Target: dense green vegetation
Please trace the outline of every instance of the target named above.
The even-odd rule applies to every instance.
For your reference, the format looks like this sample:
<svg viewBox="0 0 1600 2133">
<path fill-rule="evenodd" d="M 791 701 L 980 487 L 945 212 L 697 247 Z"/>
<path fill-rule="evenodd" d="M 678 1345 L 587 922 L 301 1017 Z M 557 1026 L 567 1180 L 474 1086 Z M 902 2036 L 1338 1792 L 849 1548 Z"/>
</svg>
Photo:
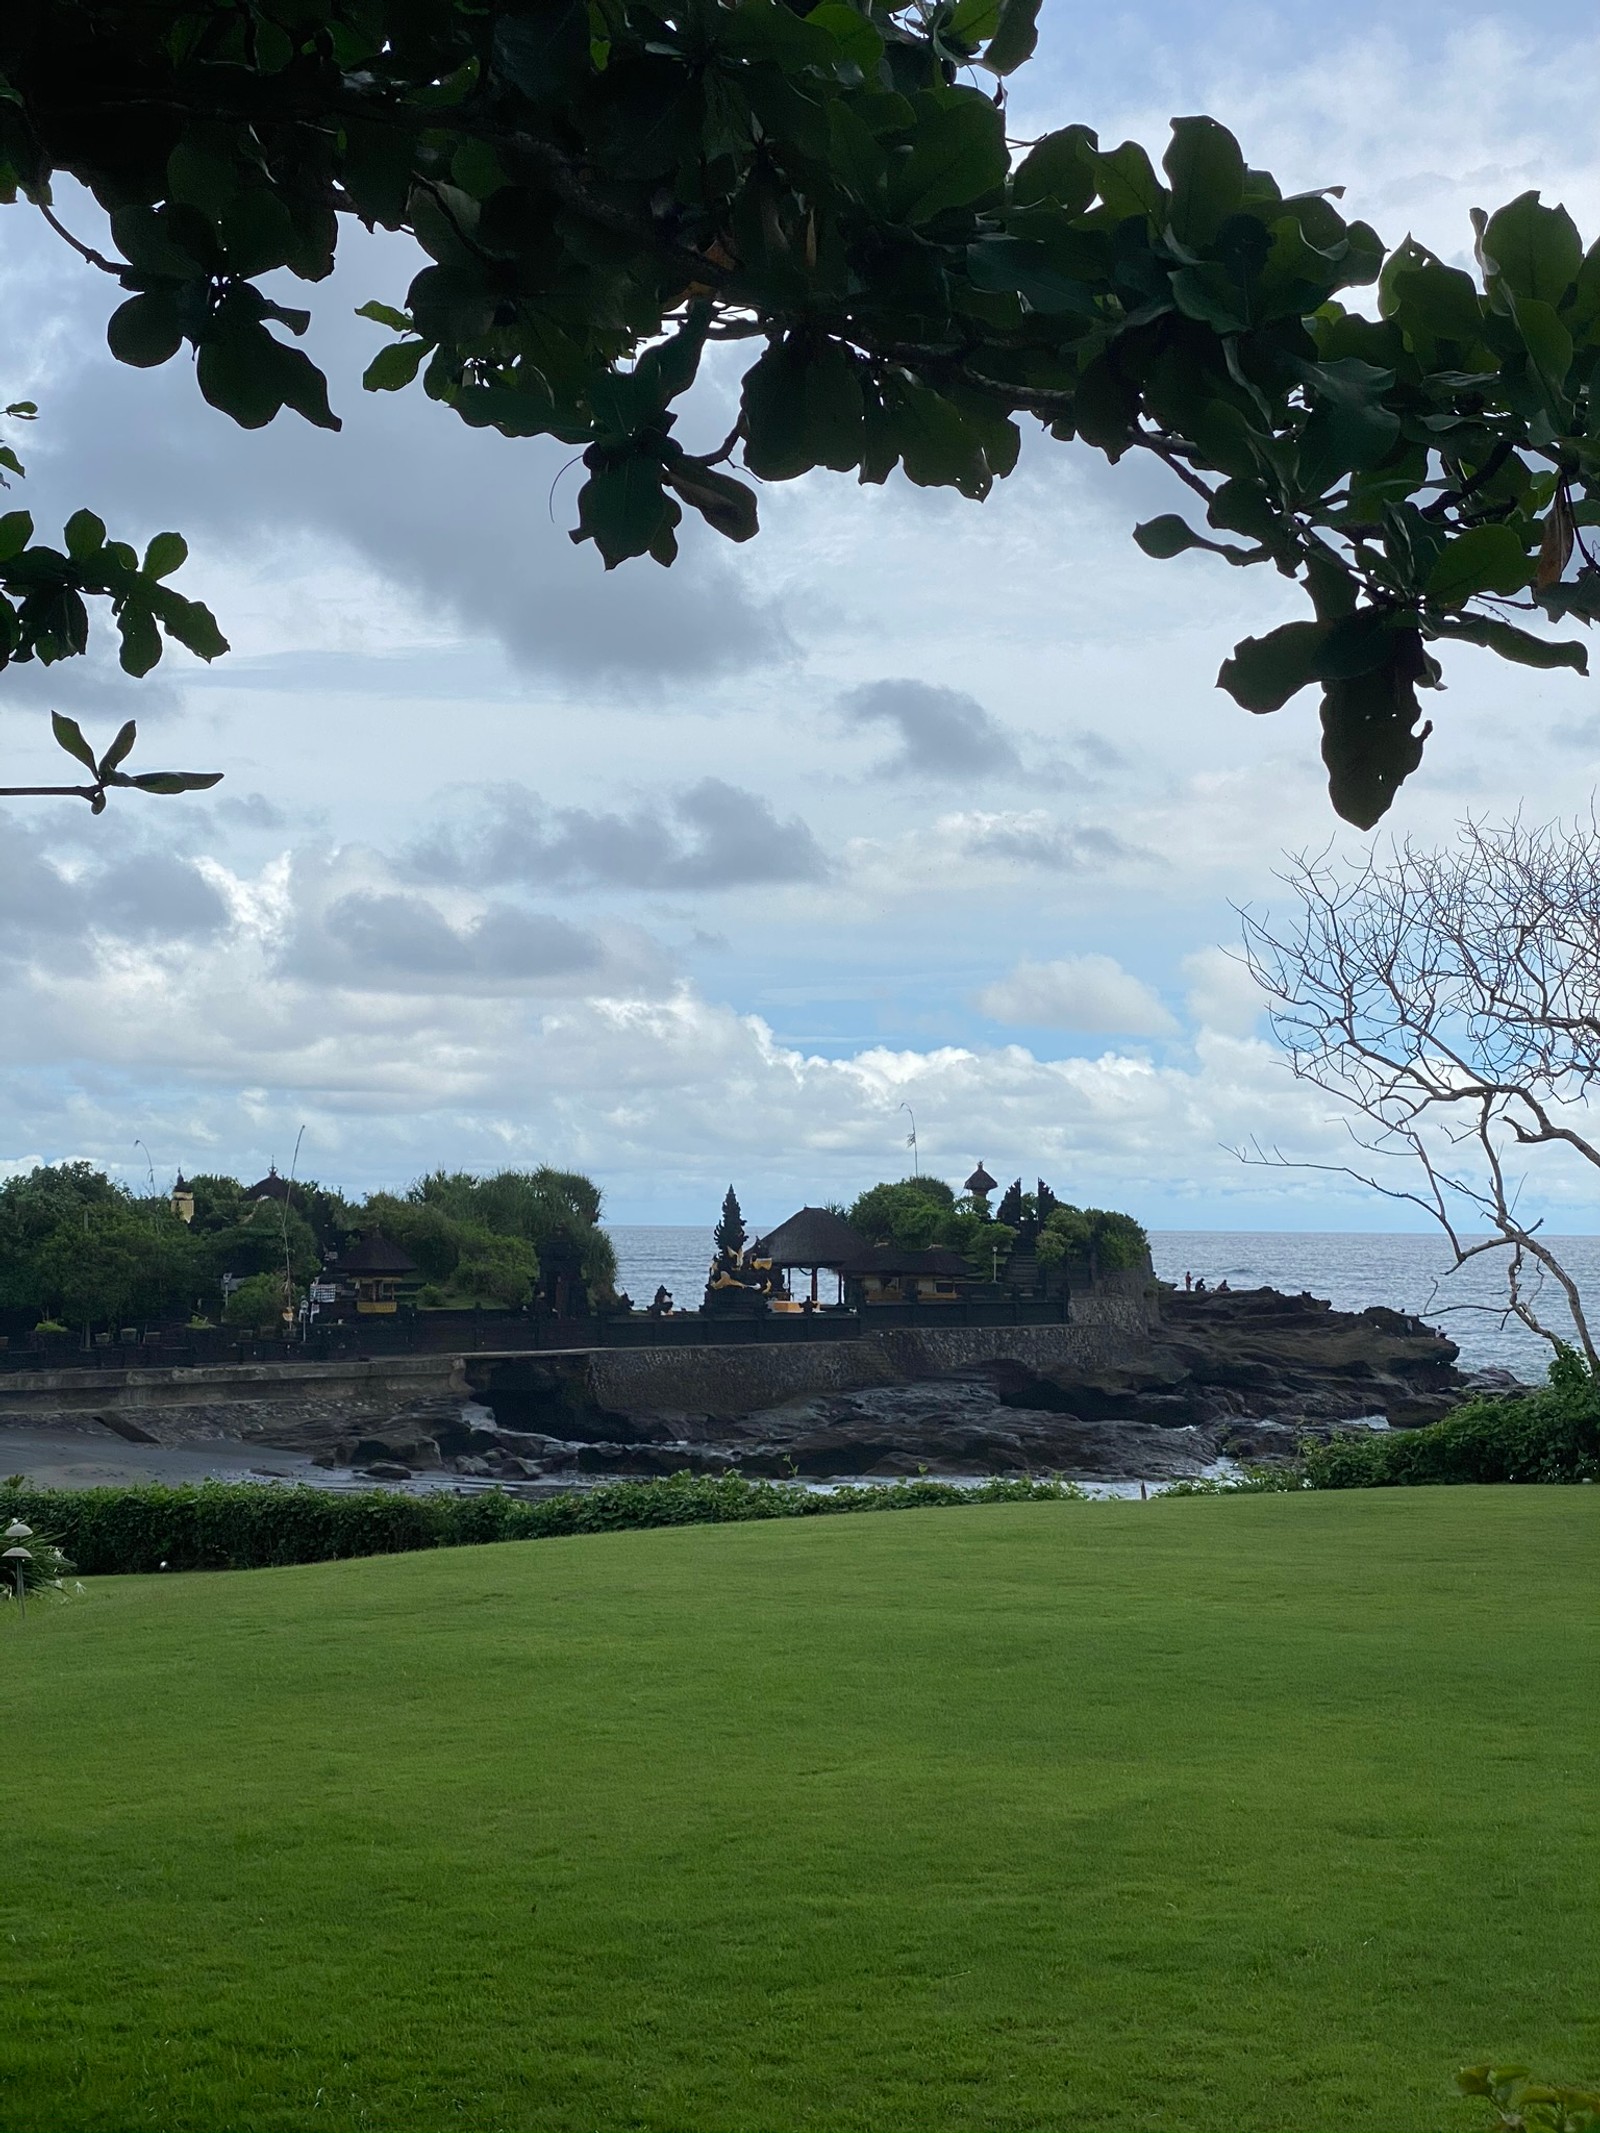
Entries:
<svg viewBox="0 0 1600 2133">
<path fill-rule="evenodd" d="M 987 1276 L 1003 1265 L 1021 1226 L 1038 1220 L 1042 1211 L 1036 1194 L 1008 1192 L 992 1218 L 983 1199 L 957 1195 L 942 1179 L 920 1175 L 894 1182 L 881 1182 L 860 1194 L 846 1212 L 848 1221 L 870 1242 L 919 1250 L 939 1245 L 964 1252 L 975 1271 Z M 1146 1265 L 1148 1252 L 1147 1232 L 1131 1217 L 1114 1211 L 1081 1208 L 1050 1199 L 1040 1224 L 1036 1249 L 1040 1265 L 1050 1269 L 1066 1263 L 1108 1272 Z"/>
<path fill-rule="evenodd" d="M 1549 1387 L 1516 1398 L 1472 1400 L 1426 1429 L 1378 1433 L 1305 1448 L 1305 1485 L 1319 1489 L 1431 1484 L 1600 1482 L 1600 1386 L 1579 1356 L 1567 1349 L 1551 1367 Z"/>
<path fill-rule="evenodd" d="M 1016 1237 L 1013 1228 L 990 1221 L 980 1202 L 958 1196 L 943 1179 L 920 1175 L 895 1182 L 883 1181 L 861 1192 L 846 1211 L 846 1218 L 868 1243 L 920 1250 L 941 1246 L 964 1252 L 977 1272 L 991 1274 L 996 1248 L 1002 1262 Z"/>
<path fill-rule="evenodd" d="M 1023 142 L 1008 127 L 1005 83 L 1034 53 L 1041 0 L 684 0 L 672 9 L 641 0 L 10 0 L 0 12 L 0 199 L 30 198 L 107 281 L 108 345 L 123 363 L 156 368 L 183 353 L 207 402 L 250 429 L 293 413 L 336 430 L 327 380 L 296 342 L 310 318 L 283 297 L 331 275 L 343 217 L 406 235 L 416 272 L 403 303 L 363 307 L 387 336 L 365 373 L 370 390 L 421 388 L 475 428 L 559 440 L 584 459 L 574 532 L 605 559 L 674 561 L 685 510 L 735 542 L 756 535 L 758 482 L 830 468 L 878 485 L 894 472 L 980 500 L 1017 465 L 1023 425 L 1118 459 L 1148 452 L 1184 483 L 1183 504 L 1136 531 L 1152 559 L 1200 550 L 1298 582 L 1308 615 L 1238 644 L 1218 683 L 1257 714 L 1316 688 L 1333 805 L 1369 827 L 1420 760 L 1428 733 L 1417 691 L 1441 685 L 1440 652 L 1472 644 L 1530 666 L 1588 671 L 1585 646 L 1521 624 L 1600 615 L 1600 574 L 1582 533 L 1600 508 L 1600 249 L 1533 189 L 1492 213 L 1474 209 L 1476 275 L 1340 214 L 1335 183 L 1289 196 L 1213 118 L 1177 116 L 1159 157 L 1068 122 Z M 58 658 L 84 649 L 89 598 L 111 601 L 129 671 L 146 672 L 167 632 L 209 654 L 224 648 L 213 622 L 166 590 L 183 545 L 164 535 L 143 561 L 82 510 L 54 550 L 15 512 L 0 539 L 0 657 Z M 704 353 L 740 345 L 741 389 L 733 428 L 677 435 Z M 110 215 L 88 243 L 50 208 L 69 175 Z M 79 739 L 98 805 L 106 768 Z"/>
<path fill-rule="evenodd" d="M 529 1300 L 545 1257 L 571 1263 L 597 1293 L 609 1293 L 615 1275 L 611 1246 L 599 1226 L 600 1193 L 587 1177 L 546 1167 L 483 1178 L 435 1171 L 400 1194 L 380 1192 L 355 1202 L 311 1182 L 293 1184 L 284 1198 L 247 1199 L 245 1186 L 231 1177 L 201 1173 L 188 1181 L 194 1200 L 193 1222 L 182 1221 L 166 1195 L 137 1195 L 81 1162 L 35 1169 L 0 1184 L 0 1324 L 18 1331 L 43 1319 L 76 1326 L 222 1315 L 221 1276 L 241 1276 L 246 1286 L 230 1300 L 229 1321 L 252 1326 L 276 1320 L 288 1280 L 300 1295 L 325 1261 L 359 1236 L 379 1228 L 414 1258 L 426 1282 L 422 1302 L 517 1306 Z"/>
<path fill-rule="evenodd" d="M 233 1575 L 92 1580 L 85 1598 L 0 1622 L 5 1674 L 7 2051 L 0 2124 L 17 2129 L 574 2128 L 1103 2129 L 1103 2133 L 1475 2133 L 1484 2105 L 1455 2095 L 1455 2070 L 1490 2056 L 1582 2082 L 1599 2058 L 1600 1922 L 1592 1899 L 1600 1620 L 1590 1601 L 1600 1490 L 1521 1488 L 996 1506 L 955 1517 L 824 1518 L 594 1537 Z"/>
</svg>

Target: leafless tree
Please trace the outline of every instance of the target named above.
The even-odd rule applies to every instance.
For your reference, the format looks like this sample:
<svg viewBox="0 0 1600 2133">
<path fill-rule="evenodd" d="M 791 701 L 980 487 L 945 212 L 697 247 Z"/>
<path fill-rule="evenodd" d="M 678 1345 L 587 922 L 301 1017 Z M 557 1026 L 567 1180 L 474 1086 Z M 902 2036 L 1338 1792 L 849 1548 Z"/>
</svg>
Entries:
<svg viewBox="0 0 1600 2133">
<path fill-rule="evenodd" d="M 1245 961 L 1268 998 L 1271 1023 L 1297 1078 L 1335 1096 L 1360 1157 L 1349 1163 L 1295 1166 L 1336 1170 L 1427 1213 L 1445 1233 L 1457 1266 L 1503 1253 L 1507 1296 L 1502 1310 L 1550 1342 L 1578 1345 L 1594 1370 L 1600 1363 L 1581 1289 L 1544 1236 L 1542 1219 L 1521 1212 L 1535 1151 L 1558 1168 L 1587 1163 L 1600 1173 L 1600 1120 L 1590 1114 L 1590 1096 L 1600 1095 L 1600 824 L 1592 805 L 1588 816 L 1569 826 L 1465 822 L 1442 850 L 1392 843 L 1352 866 L 1323 853 L 1291 859 L 1280 877 L 1294 899 L 1289 915 L 1243 912 Z M 1245 1159 L 1279 1164 L 1292 1159 L 1256 1144 Z M 1565 1325 L 1542 1301 L 1553 1292 L 1564 1305 Z"/>
</svg>

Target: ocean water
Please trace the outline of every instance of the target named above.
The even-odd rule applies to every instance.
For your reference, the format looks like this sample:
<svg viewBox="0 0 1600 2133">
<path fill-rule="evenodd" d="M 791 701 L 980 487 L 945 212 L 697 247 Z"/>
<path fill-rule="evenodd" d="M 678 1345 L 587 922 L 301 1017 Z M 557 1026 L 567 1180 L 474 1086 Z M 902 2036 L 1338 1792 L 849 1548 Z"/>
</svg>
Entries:
<svg viewBox="0 0 1600 2133">
<path fill-rule="evenodd" d="M 1326 1298 L 1339 1310 L 1360 1310 L 1375 1303 L 1418 1315 L 1443 1329 L 1461 1347 L 1463 1368 L 1502 1365 L 1529 1379 L 1541 1378 L 1550 1353 L 1547 1346 L 1519 1322 L 1502 1323 L 1503 1281 L 1496 1259 L 1484 1259 L 1452 1275 L 1445 1245 L 1429 1233 L 1153 1232 L 1152 1248 L 1157 1275 L 1181 1283 L 1186 1271 L 1212 1285 L 1225 1278 L 1235 1288 L 1266 1286 Z M 701 1299 L 713 1246 L 707 1226 L 611 1225 L 610 1232 L 619 1259 L 619 1284 L 640 1306 L 649 1301 L 659 1283 L 671 1290 L 679 1307 L 695 1308 Z M 1600 1298 L 1600 1236 L 1548 1240 L 1585 1295 Z M 1547 1287 L 1542 1314 L 1559 1330 L 1565 1323 L 1560 1293 Z"/>
</svg>

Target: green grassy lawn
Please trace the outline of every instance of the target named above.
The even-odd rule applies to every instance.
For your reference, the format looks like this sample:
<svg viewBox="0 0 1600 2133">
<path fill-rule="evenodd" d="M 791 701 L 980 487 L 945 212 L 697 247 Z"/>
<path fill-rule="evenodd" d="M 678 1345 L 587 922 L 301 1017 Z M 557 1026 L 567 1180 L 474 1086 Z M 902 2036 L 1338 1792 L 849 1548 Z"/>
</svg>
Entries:
<svg viewBox="0 0 1600 2133">
<path fill-rule="evenodd" d="M 1594 1584 L 1600 1489 L 1521 1487 L 1024 1506 L 631 1533 L 233 1574 L 97 1581 L 79 1603 L 0 1622 L 0 2123 L 9 2128 L 965 2128 L 1436 2129 L 1483 2124 L 1449 2089 L 1459 2063 L 1517 2057 L 1565 2078 L 1600 2077 L 1600 1616 Z"/>
</svg>

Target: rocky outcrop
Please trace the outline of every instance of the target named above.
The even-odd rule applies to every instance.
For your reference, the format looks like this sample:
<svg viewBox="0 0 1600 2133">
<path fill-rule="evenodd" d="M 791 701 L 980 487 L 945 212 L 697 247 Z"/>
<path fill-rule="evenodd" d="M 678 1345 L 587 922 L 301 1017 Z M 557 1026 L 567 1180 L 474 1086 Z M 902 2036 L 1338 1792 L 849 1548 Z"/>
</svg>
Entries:
<svg viewBox="0 0 1600 2133">
<path fill-rule="evenodd" d="M 1225 1459 L 1262 1463 L 1291 1458 L 1303 1434 L 1325 1437 L 1369 1418 L 1408 1428 L 1432 1422 L 1466 1393 L 1453 1344 L 1416 1320 L 1382 1309 L 1340 1314 L 1318 1299 L 1260 1291 L 1167 1296 L 1153 1326 L 1144 1294 L 1126 1300 L 1142 1324 L 896 1330 L 868 1340 L 789 1350 L 586 1351 L 370 1367 L 307 1366 L 272 1380 L 261 1371 L 168 1373 L 181 1387 L 142 1372 L 135 1383 L 16 1385 L 26 1403 L 57 1403 L 60 1418 L 87 1412 L 131 1442 L 196 1443 L 225 1437 L 311 1456 L 324 1470 L 388 1479 L 438 1472 L 514 1484 L 566 1485 L 581 1477 L 694 1471 L 820 1477 L 1050 1473 L 1086 1480 L 1156 1481 L 1203 1474 Z"/>
<path fill-rule="evenodd" d="M 1357 1314 L 1334 1311 L 1325 1300 L 1261 1290 L 1166 1295 L 1159 1334 L 1136 1360 L 1100 1372 L 1003 1374 L 1002 1399 L 1024 1408 L 1051 1407 L 1086 1417 L 1117 1417 L 1172 1425 L 1272 1420 L 1300 1427 L 1358 1417 L 1381 1417 L 1394 1427 L 1416 1427 L 1437 1419 L 1463 1398 L 1467 1382 L 1456 1369 L 1457 1346 L 1415 1317 L 1376 1306 Z"/>
<path fill-rule="evenodd" d="M 602 1474 L 659 1474 L 682 1470 L 827 1477 L 1049 1472 L 1086 1480 L 1163 1480 L 1203 1475 L 1223 1460 L 1268 1464 L 1294 1458 L 1300 1441 L 1373 1426 L 1419 1427 L 1449 1409 L 1465 1391 L 1453 1344 L 1416 1320 L 1382 1309 L 1345 1315 L 1316 1299 L 1255 1291 L 1169 1298 L 1160 1337 L 1123 1364 L 1076 1367 L 1060 1357 L 1031 1364 L 1003 1354 L 936 1377 L 815 1392 L 736 1415 L 584 1406 L 568 1389 L 539 1414 L 543 1427 L 507 1427 L 483 1410 L 437 1438 L 447 1465 L 470 1475 L 516 1482 Z"/>
</svg>

